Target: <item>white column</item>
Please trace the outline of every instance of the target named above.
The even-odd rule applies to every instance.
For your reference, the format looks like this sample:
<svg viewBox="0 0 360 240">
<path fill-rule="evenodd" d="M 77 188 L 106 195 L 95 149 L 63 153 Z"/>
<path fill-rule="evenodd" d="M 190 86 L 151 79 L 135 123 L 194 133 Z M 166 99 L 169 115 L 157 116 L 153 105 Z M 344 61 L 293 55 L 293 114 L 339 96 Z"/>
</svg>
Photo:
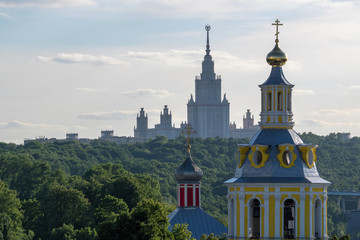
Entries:
<svg viewBox="0 0 360 240">
<path fill-rule="evenodd" d="M 305 201 L 306 197 L 304 192 L 302 191 L 300 194 L 300 229 L 297 230 L 300 231 L 300 238 L 304 238 L 305 236 L 305 205 Z"/>
<path fill-rule="evenodd" d="M 263 234 L 264 238 L 268 238 L 269 236 L 269 197 L 268 192 L 265 192 L 264 199 L 264 217 L 263 215 L 264 219 L 264 232 Z"/>
<path fill-rule="evenodd" d="M 228 202 L 228 236 L 230 236 L 231 222 L 231 217 L 230 212 L 231 214 L 230 210 L 231 212 L 231 195 L 229 193 L 229 189 L 228 187 L 228 192 L 227 196 Z"/>
<path fill-rule="evenodd" d="M 245 236 L 244 225 L 245 222 L 244 215 L 245 217 L 244 212 L 245 211 L 244 204 L 245 196 L 244 192 L 242 192 L 239 194 L 240 208 L 240 233 L 239 237 L 242 238 L 246 237 Z"/>
<path fill-rule="evenodd" d="M 328 196 L 326 195 L 324 195 L 323 200 L 324 198 L 323 202 L 324 200 L 323 207 L 323 224 L 324 222 L 323 227 L 323 238 L 326 239 L 327 239 L 328 235 L 327 237 L 327 211 L 326 213 L 327 206 L 327 202 Z"/>
<path fill-rule="evenodd" d="M 233 225 L 234 231 L 233 229 L 234 237 L 235 237 L 239 236 L 237 234 L 237 208 L 238 194 L 234 194 L 234 204 L 233 213 L 232 213 L 234 217 L 233 219 L 234 219 Z"/>
<path fill-rule="evenodd" d="M 313 231 L 312 233 L 313 225 L 313 221 L 312 223 L 313 217 L 313 205 L 312 200 L 313 202 L 313 196 L 310 190 L 309 197 L 309 236 L 311 240 L 313 237 Z"/>
<path fill-rule="evenodd" d="M 280 233 L 280 221 L 282 221 L 282 219 L 280 219 L 280 203 L 281 197 L 280 193 L 276 193 L 275 196 L 275 238 L 281 238 Z"/>
</svg>

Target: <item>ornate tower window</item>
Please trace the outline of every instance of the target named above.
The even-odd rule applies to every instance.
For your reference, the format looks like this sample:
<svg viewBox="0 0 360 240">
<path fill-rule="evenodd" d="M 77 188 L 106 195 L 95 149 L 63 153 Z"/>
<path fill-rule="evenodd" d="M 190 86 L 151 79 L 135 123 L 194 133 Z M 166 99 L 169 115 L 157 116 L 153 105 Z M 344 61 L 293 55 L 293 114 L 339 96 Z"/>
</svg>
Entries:
<svg viewBox="0 0 360 240">
<path fill-rule="evenodd" d="M 297 156 L 294 152 L 294 147 L 296 147 L 292 144 L 281 144 L 277 147 L 279 148 L 279 153 L 277 154 L 277 158 L 280 163 L 280 167 L 281 166 L 285 168 L 290 168 L 296 165 L 294 163 L 297 157 Z"/>
<path fill-rule="evenodd" d="M 252 167 L 259 168 L 264 167 L 266 162 L 269 158 L 269 154 L 266 153 L 268 146 L 266 145 L 253 145 L 251 148 L 251 153 L 249 154 L 249 158 Z"/>
<path fill-rule="evenodd" d="M 278 94 L 277 98 L 278 96 L 277 101 L 278 104 L 277 109 L 278 111 L 282 111 L 283 109 L 282 96 L 282 92 L 278 92 Z"/>
<path fill-rule="evenodd" d="M 295 207 L 296 205 L 293 199 L 287 199 L 284 203 L 284 214 L 283 219 L 284 227 L 283 232 L 285 240 L 286 239 L 294 239 L 295 237 L 295 213 Z"/>
<path fill-rule="evenodd" d="M 288 91 L 287 97 L 288 95 L 287 107 L 287 111 L 289 111 L 290 113 L 291 109 L 291 103 L 292 105 L 291 98 L 291 91 Z"/>
<path fill-rule="evenodd" d="M 249 223 L 249 235 L 251 238 L 258 239 L 260 238 L 260 230 L 261 208 L 260 202 L 258 199 L 254 199 L 250 202 L 250 206 Z"/>
<path fill-rule="evenodd" d="M 315 213 L 314 219 L 315 223 L 315 237 L 317 238 L 321 238 L 322 234 L 321 233 L 322 220 L 321 215 L 321 201 L 320 199 L 316 199 L 315 204 L 315 209 L 314 213 Z"/>
<path fill-rule="evenodd" d="M 269 92 L 268 92 L 267 96 L 268 94 L 267 105 L 267 111 L 271 111 L 272 109 L 272 94 L 273 93 Z"/>
</svg>

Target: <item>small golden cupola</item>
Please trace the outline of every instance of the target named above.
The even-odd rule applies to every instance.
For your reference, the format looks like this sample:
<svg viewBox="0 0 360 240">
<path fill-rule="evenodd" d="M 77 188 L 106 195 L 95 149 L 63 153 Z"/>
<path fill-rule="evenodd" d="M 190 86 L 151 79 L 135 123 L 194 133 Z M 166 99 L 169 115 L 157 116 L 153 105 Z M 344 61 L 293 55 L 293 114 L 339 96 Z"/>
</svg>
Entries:
<svg viewBox="0 0 360 240">
<path fill-rule="evenodd" d="M 260 128 L 281 128 L 290 129 L 294 127 L 292 108 L 292 89 L 295 85 L 290 84 L 285 77 L 282 70 L 282 66 L 287 62 L 287 55 L 279 48 L 279 34 L 278 27 L 282 25 L 278 19 L 272 25 L 276 25 L 276 30 L 275 37 L 276 35 L 275 46 L 272 51 L 267 54 L 266 60 L 268 64 L 272 66 L 272 69 L 269 77 L 261 86 L 260 84 L 262 100 L 261 101 L 261 113 Z"/>
</svg>

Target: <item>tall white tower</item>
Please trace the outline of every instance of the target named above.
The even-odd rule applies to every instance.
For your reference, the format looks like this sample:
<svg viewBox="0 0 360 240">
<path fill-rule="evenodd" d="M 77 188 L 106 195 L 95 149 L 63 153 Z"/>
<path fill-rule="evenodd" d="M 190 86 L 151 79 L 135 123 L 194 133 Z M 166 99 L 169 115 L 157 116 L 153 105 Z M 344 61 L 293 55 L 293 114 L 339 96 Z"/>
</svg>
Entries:
<svg viewBox="0 0 360 240">
<path fill-rule="evenodd" d="M 202 63 L 202 72 L 200 76 L 196 76 L 195 83 L 195 101 L 192 95 L 187 105 L 188 123 L 192 125 L 197 132 L 197 137 L 201 137 L 203 138 L 220 136 L 219 137 L 228 138 L 230 133 L 229 124 L 229 104 L 225 93 L 223 99 L 221 99 L 221 77 L 216 75 L 214 71 L 214 62 L 210 54 L 209 33 L 211 28 L 208 24 L 205 28 L 207 32 L 207 37 L 206 54 Z"/>
</svg>

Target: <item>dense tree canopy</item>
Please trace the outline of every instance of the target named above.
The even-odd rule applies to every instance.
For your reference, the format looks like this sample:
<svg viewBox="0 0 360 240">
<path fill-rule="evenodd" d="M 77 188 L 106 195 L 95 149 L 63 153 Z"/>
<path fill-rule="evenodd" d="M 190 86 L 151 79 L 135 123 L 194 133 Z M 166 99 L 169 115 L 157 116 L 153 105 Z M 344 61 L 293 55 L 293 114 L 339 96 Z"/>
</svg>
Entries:
<svg viewBox="0 0 360 240">
<path fill-rule="evenodd" d="M 108 142 L 94 141 L 89 144 L 81 144 L 76 141 L 67 141 L 48 143 L 32 142 L 24 146 L 11 144 L 0 143 L 0 205 L 9 204 L 7 208 L 0 208 L 0 228 L 3 235 L 9 233 L 13 240 L 18 236 L 31 238 L 34 231 L 35 238 L 50 239 L 110 239 L 108 234 L 128 234 L 129 239 L 139 239 L 154 236 L 162 237 L 166 236 L 170 239 L 189 239 L 188 232 L 185 226 L 179 226 L 172 232 L 167 231 L 167 220 L 163 219 L 176 205 L 176 182 L 173 171 L 185 160 L 185 140 L 182 136 L 174 140 L 168 140 L 164 137 L 157 138 L 143 143 L 116 145 Z M 223 182 L 233 176 L 236 164 L 237 143 L 245 143 L 249 140 L 213 138 L 204 139 L 196 138 L 192 140 L 191 154 L 194 160 L 204 171 L 202 182 L 202 208 L 227 225 L 227 189 Z M 305 142 L 319 144 L 317 166 L 322 177 L 332 182 L 329 190 L 360 191 L 360 154 L 360 139 L 355 137 L 349 140 L 342 140 L 340 135 L 318 136 L 308 132 L 300 135 Z M 341 236 L 346 232 L 346 217 L 337 206 L 334 199 L 329 197 L 329 234 Z M 8 213 L 2 209 L 14 209 Z M 204 239 L 213 239 L 211 235 Z"/>
</svg>

